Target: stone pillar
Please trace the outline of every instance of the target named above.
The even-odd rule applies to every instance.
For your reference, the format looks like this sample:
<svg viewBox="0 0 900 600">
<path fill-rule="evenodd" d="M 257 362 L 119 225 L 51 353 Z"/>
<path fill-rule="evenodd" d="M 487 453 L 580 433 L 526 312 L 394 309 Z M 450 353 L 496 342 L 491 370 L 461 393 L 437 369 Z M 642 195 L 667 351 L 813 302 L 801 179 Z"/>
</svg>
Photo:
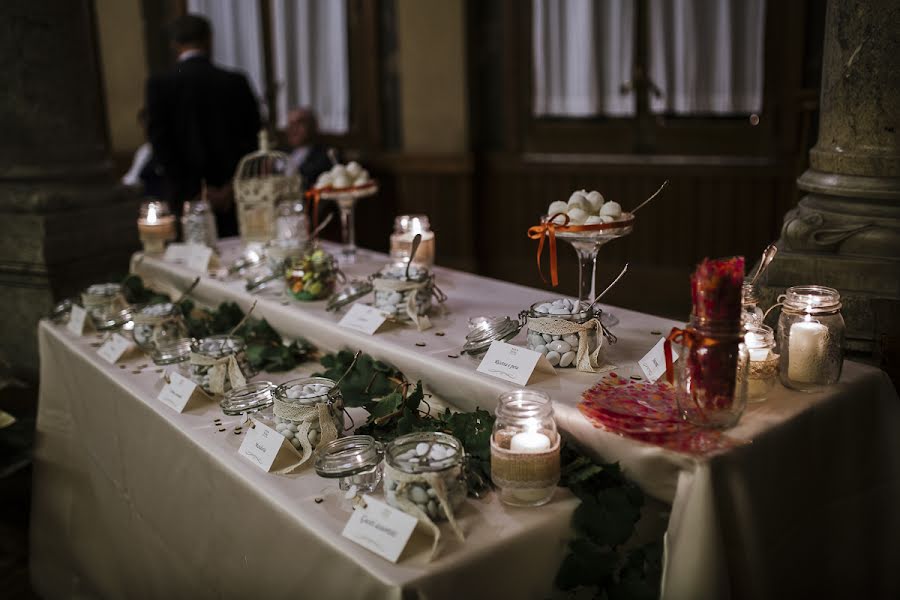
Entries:
<svg viewBox="0 0 900 600">
<path fill-rule="evenodd" d="M 20 375 L 34 379 L 38 365 L 35 328 L 39 318 L 48 313 L 56 300 L 75 294 L 88 283 L 126 274 L 129 254 L 138 247 L 136 228 L 137 200 L 133 194 L 116 186 L 109 155 L 104 106 L 95 41 L 93 3 L 89 0 L 30 0 L 26 2 L 0 2 L 0 74 L 5 85 L 0 97 L 0 221 L 0 358 L 11 363 Z"/>
<path fill-rule="evenodd" d="M 769 270 L 765 295 L 771 300 L 790 285 L 816 283 L 838 288 L 844 299 L 844 314 L 848 329 L 848 349 L 869 352 L 882 333 L 875 330 L 871 301 L 900 303 L 900 37 L 897 30 L 900 19 L 900 3 L 895 0 L 830 0 L 827 8 L 818 142 L 810 153 L 810 168 L 798 179 L 798 187 L 808 194 L 785 217 L 777 257 Z"/>
</svg>

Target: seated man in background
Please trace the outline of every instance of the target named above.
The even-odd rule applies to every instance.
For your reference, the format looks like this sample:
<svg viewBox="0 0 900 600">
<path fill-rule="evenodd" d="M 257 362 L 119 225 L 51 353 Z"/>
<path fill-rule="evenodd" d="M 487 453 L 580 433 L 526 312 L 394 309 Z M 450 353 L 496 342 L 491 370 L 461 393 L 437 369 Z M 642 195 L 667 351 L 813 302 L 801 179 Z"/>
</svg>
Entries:
<svg viewBox="0 0 900 600">
<path fill-rule="evenodd" d="M 316 116 L 312 109 L 304 107 L 299 107 L 291 110 L 288 115 L 288 121 L 286 131 L 286 136 L 289 147 L 288 173 L 300 173 L 303 180 L 304 190 L 312 187 L 321 173 L 329 170 L 332 164 L 325 147 L 317 143 L 318 129 Z"/>
<path fill-rule="evenodd" d="M 168 198 L 174 212 L 180 213 L 182 202 L 196 198 L 201 193 L 201 182 L 206 181 L 208 199 L 215 213 L 219 235 L 224 237 L 238 234 L 231 181 L 238 163 L 243 156 L 257 149 L 257 138 L 260 122 L 258 102 L 245 75 L 212 65 L 209 58 L 212 34 L 209 23 L 205 18 L 195 15 L 186 15 L 176 20 L 171 27 L 172 45 L 178 57 L 173 72 L 147 80 L 146 103 L 148 114 L 148 135 L 156 158 L 163 168 Z"/>
</svg>

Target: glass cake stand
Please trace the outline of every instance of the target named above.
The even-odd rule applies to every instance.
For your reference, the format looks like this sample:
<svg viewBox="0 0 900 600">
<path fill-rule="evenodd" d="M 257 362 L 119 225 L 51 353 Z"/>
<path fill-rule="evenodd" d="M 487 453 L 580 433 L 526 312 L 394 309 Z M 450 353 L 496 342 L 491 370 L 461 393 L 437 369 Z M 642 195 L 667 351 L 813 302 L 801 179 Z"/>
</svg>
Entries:
<svg viewBox="0 0 900 600">
<path fill-rule="evenodd" d="M 377 193 L 378 189 L 377 182 L 372 181 L 361 186 L 341 189 L 328 188 L 321 190 L 319 195 L 321 199 L 331 199 L 336 201 L 339 211 L 343 246 L 340 253 L 339 262 L 343 264 L 355 264 L 356 255 L 355 232 L 354 220 L 355 204 L 358 199 L 371 196 Z"/>
</svg>

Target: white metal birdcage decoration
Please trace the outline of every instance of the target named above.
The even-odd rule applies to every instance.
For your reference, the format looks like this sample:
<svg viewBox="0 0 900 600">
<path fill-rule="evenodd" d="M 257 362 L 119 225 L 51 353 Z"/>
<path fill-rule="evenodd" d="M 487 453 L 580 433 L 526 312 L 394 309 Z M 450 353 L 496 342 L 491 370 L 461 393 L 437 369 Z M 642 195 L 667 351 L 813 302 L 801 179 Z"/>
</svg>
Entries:
<svg viewBox="0 0 900 600">
<path fill-rule="evenodd" d="M 264 129 L 259 131 L 259 150 L 243 157 L 237 167 L 234 179 L 234 190 L 238 214 L 238 221 L 241 239 L 244 244 L 264 244 L 275 237 L 275 224 L 276 206 L 280 201 L 299 197 L 301 192 L 301 182 L 299 174 L 287 173 L 288 157 L 285 153 L 271 149 L 267 131 Z"/>
</svg>

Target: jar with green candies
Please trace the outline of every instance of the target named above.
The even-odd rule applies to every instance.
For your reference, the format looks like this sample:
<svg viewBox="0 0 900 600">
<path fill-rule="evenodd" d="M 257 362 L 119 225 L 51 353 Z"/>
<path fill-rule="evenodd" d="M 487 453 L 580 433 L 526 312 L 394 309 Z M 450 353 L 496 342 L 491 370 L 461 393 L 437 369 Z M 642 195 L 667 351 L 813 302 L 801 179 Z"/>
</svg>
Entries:
<svg viewBox="0 0 900 600">
<path fill-rule="evenodd" d="M 312 301 L 324 299 L 332 294 L 339 279 L 344 279 L 333 256 L 320 247 L 313 245 L 300 256 L 289 257 L 285 263 L 286 290 L 293 297 L 302 301 Z"/>
</svg>

